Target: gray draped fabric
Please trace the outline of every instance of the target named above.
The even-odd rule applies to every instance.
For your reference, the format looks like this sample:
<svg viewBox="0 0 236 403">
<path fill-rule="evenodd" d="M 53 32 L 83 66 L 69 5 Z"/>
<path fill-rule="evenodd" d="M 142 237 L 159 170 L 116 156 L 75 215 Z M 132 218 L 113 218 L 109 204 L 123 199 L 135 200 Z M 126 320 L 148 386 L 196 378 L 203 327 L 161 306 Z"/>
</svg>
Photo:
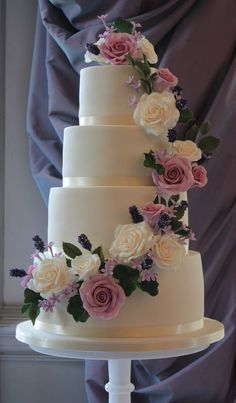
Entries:
<svg viewBox="0 0 236 403">
<path fill-rule="evenodd" d="M 77 0 L 57 0 L 52 1 L 40 0 L 36 34 L 28 108 L 28 127 L 32 173 L 46 202 L 50 186 L 61 186 L 61 156 L 64 127 L 77 124 L 79 73 L 81 68 L 85 66 L 83 59 L 85 43 L 94 41 L 102 28 L 96 16 L 108 13 L 110 21 L 118 16 L 130 18 L 142 24 L 142 31 L 156 46 L 163 67 L 169 67 L 180 79 L 180 84 L 184 89 L 184 94 L 200 122 L 208 118 L 212 124 L 212 133 L 221 139 L 221 146 L 216 155 L 207 165 L 209 184 L 205 189 L 190 190 L 190 222 L 198 239 L 191 247 L 201 252 L 204 264 L 206 316 L 222 321 L 226 328 L 226 335 L 224 339 L 200 353 L 172 359 L 137 361 L 132 362 L 132 380 L 137 386 L 132 398 L 135 403 L 232 403 L 236 401 L 234 362 L 236 346 L 236 232 L 236 138 L 235 134 L 236 100 L 236 60 L 235 56 L 236 18 L 236 0 L 113 0 Z M 86 364 L 86 384 L 89 403 L 105 403 L 108 398 L 103 386 L 107 379 L 106 362 L 89 360 Z"/>
</svg>

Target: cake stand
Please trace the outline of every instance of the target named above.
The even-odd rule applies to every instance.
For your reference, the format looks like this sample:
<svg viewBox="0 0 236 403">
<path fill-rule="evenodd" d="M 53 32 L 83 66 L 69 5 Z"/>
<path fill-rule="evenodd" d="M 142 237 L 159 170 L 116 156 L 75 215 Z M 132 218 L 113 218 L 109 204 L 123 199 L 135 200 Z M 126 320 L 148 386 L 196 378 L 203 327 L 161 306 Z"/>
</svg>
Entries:
<svg viewBox="0 0 236 403">
<path fill-rule="evenodd" d="M 203 328 L 199 330 L 188 333 L 179 334 L 171 336 L 151 338 L 82 338 L 69 336 L 65 336 L 49 333 L 35 329 L 30 321 L 26 321 L 17 325 L 16 332 L 16 338 L 20 341 L 29 345 L 31 349 L 37 352 L 49 355 L 68 358 L 104 360 L 108 360 L 108 364 L 109 382 L 104 386 L 109 395 L 109 403 L 131 403 L 131 393 L 134 389 L 134 385 L 130 382 L 131 370 L 131 360 L 135 360 L 165 358 L 181 356 L 201 351 L 207 348 L 210 344 L 218 341 L 224 337 L 224 328 L 223 324 L 215 320 L 205 318 Z"/>
</svg>

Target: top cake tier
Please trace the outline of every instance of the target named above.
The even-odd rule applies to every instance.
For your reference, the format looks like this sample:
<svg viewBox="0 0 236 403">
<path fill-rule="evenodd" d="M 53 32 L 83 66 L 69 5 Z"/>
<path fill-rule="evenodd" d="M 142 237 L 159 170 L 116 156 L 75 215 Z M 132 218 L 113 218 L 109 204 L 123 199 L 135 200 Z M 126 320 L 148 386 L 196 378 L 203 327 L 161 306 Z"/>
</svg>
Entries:
<svg viewBox="0 0 236 403">
<path fill-rule="evenodd" d="M 80 87 L 80 102 L 79 117 L 80 125 L 134 125 L 133 114 L 133 108 L 129 106 L 130 98 L 135 95 L 138 99 L 139 94 L 127 83 L 128 79 L 132 76 L 138 79 L 135 71 L 132 66 L 124 65 L 115 66 L 110 65 L 106 66 L 94 66 L 85 68 L 81 70 Z"/>
</svg>

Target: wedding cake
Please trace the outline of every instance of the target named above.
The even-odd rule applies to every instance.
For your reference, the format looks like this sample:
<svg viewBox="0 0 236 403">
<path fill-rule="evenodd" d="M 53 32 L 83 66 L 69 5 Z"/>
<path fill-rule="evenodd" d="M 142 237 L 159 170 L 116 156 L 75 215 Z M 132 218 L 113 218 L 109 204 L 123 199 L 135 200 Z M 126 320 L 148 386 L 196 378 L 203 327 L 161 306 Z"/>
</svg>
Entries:
<svg viewBox="0 0 236 403">
<path fill-rule="evenodd" d="M 206 136 L 209 126 L 207 122 L 197 125 L 192 112 L 183 100 L 177 77 L 166 68 L 156 68 L 152 67 L 158 60 L 152 44 L 138 31 L 139 25 L 119 18 L 108 27 L 103 17 L 99 17 L 105 26 L 105 30 L 96 43 L 88 44 L 84 61 L 100 63 L 82 69 L 80 77 L 80 94 L 79 125 L 66 128 L 64 132 L 63 157 L 63 187 L 51 189 L 49 201 L 48 236 L 49 243 L 45 244 L 39 236 L 33 237 L 36 248 L 32 265 L 25 271 L 14 269 L 12 275 L 20 275 L 25 289 L 25 300 L 22 311 L 30 317 L 36 329 L 57 334 L 89 338 L 93 337 L 110 338 L 157 337 L 191 332 L 203 328 L 204 308 L 204 287 L 200 253 L 189 250 L 189 240 L 194 240 L 194 235 L 188 224 L 188 214 L 187 191 L 193 187 L 203 187 L 207 182 L 207 173 L 201 163 L 206 155 L 210 155 L 217 142 L 212 136 Z M 187 129 L 177 132 L 174 127 L 179 123 L 187 124 Z"/>
</svg>

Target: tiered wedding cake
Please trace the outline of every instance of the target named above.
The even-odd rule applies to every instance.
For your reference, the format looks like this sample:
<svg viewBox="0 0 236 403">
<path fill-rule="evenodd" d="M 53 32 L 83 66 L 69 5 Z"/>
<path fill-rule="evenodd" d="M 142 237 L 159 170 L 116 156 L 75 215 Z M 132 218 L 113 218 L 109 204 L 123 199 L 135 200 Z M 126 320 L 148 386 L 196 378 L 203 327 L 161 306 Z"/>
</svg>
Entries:
<svg viewBox="0 0 236 403">
<path fill-rule="evenodd" d="M 87 45 L 86 62 L 97 61 L 104 65 L 88 67 L 81 71 L 79 125 L 65 128 L 63 154 L 63 187 L 50 189 L 48 239 L 55 242 L 46 245 L 38 236 L 34 238 L 36 249 L 34 264 L 24 273 L 25 301 L 23 311 L 28 313 L 36 328 L 52 333 L 85 337 L 153 337 L 191 332 L 203 328 L 204 306 L 204 291 L 201 258 L 199 253 L 188 250 L 188 240 L 195 238 L 188 225 L 186 191 L 192 187 L 202 187 L 207 182 L 205 169 L 198 163 L 209 141 L 199 141 L 197 135 L 199 131 L 204 135 L 208 128 L 206 123 L 199 127 L 191 124 L 183 140 L 174 129 L 177 122 L 193 122 L 193 115 L 181 97 L 181 89 L 177 85 L 177 78 L 166 68 L 155 69 L 149 66 L 158 60 L 153 47 L 137 30 L 137 25 L 118 18 L 105 32 L 96 43 Z"/>
</svg>

